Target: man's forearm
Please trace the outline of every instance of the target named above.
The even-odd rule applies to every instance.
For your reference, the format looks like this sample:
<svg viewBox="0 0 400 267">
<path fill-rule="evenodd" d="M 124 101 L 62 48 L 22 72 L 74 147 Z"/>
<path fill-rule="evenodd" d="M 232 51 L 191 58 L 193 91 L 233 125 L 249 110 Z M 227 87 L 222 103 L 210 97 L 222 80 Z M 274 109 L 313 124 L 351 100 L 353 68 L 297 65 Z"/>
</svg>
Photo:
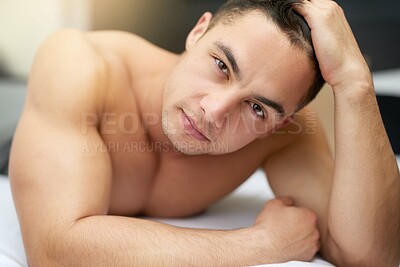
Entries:
<svg viewBox="0 0 400 267">
<path fill-rule="evenodd" d="M 400 219 L 400 181 L 398 167 L 382 122 L 371 82 L 356 88 L 334 88 L 335 96 L 335 158 L 334 177 L 329 205 L 328 228 L 331 237 L 339 249 L 339 253 L 346 259 L 346 265 L 359 262 L 374 265 L 373 261 L 381 266 L 398 264 L 400 249 L 399 231 Z"/>
<path fill-rule="evenodd" d="M 248 245 L 252 238 L 246 229 L 233 230 L 229 231 L 190 229 L 176 227 L 147 220 L 114 216 L 91 216 L 79 220 L 55 242 L 48 254 L 48 261 L 63 266 L 165 266 L 229 266 L 250 265 L 255 263 L 253 259 L 256 251 Z"/>
</svg>

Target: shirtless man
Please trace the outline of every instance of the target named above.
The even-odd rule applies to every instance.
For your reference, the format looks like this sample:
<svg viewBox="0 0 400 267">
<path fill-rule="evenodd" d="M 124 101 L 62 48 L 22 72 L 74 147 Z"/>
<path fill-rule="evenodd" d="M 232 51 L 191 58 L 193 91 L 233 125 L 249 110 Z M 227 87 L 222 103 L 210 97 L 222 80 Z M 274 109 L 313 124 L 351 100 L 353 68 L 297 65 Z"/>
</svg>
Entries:
<svg viewBox="0 0 400 267">
<path fill-rule="evenodd" d="M 312 0 L 300 4 L 296 1 L 266 1 L 234 0 L 215 16 L 205 13 L 187 37 L 185 53 L 178 55 L 163 50 L 134 35 L 118 32 L 82 32 L 65 30 L 52 34 L 39 49 L 31 74 L 26 104 L 14 139 L 10 169 L 12 188 L 30 266 L 238 266 L 311 259 L 318 250 L 324 258 L 339 266 L 395 266 L 399 263 L 400 183 L 398 168 L 379 114 L 370 73 L 340 7 L 331 0 Z M 263 167 L 278 198 L 266 203 L 253 226 L 229 231 L 181 228 L 143 219 L 137 216 L 182 217 L 199 213 L 236 188 L 259 167 Z M 307 29 L 291 8 L 294 2 L 293 8 L 308 22 L 322 77 L 333 87 L 335 99 L 335 159 L 331 155 L 321 128 L 313 134 L 298 130 L 305 127 L 307 107 L 298 111 L 310 98 L 308 92 L 321 86 Z"/>
</svg>

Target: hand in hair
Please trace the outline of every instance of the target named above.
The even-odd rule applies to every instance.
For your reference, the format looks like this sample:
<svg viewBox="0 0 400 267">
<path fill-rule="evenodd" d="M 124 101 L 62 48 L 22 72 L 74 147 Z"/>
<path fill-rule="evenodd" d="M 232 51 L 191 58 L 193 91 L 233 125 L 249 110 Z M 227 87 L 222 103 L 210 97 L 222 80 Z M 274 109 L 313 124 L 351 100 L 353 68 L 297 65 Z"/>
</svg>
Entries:
<svg viewBox="0 0 400 267">
<path fill-rule="evenodd" d="M 295 5 L 295 10 L 304 17 L 311 29 L 311 33 L 313 44 L 323 78 L 337 92 L 341 88 L 345 88 L 352 84 L 372 84 L 370 72 L 367 64 L 360 50 L 342 9 L 336 2 L 329 0 L 313 0 L 305 1 L 300 5 Z"/>
</svg>

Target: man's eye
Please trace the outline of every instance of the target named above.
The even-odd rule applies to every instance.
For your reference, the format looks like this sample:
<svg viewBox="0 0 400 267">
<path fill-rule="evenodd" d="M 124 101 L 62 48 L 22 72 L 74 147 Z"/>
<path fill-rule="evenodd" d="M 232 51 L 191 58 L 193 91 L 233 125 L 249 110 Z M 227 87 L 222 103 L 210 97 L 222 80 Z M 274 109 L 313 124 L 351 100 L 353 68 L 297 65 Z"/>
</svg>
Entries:
<svg viewBox="0 0 400 267">
<path fill-rule="evenodd" d="M 219 69 L 227 75 L 228 75 L 228 68 L 225 63 L 217 58 L 215 58 L 215 62 Z"/>
<path fill-rule="evenodd" d="M 265 116 L 264 110 L 263 110 L 261 106 L 256 103 L 250 103 L 251 107 L 257 116 L 261 116 L 259 117 L 264 118 Z"/>
</svg>

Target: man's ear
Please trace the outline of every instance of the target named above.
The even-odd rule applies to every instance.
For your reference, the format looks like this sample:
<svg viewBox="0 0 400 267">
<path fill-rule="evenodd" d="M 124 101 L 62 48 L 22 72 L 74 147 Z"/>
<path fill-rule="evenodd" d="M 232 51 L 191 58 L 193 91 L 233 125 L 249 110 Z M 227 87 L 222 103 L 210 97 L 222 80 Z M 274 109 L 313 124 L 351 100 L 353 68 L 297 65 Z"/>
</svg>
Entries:
<svg viewBox="0 0 400 267">
<path fill-rule="evenodd" d="M 209 12 L 205 12 L 200 18 L 197 23 L 191 31 L 188 36 L 186 40 L 186 44 L 185 46 L 186 50 L 189 50 L 200 38 L 207 30 L 211 19 L 213 15 Z"/>
</svg>

